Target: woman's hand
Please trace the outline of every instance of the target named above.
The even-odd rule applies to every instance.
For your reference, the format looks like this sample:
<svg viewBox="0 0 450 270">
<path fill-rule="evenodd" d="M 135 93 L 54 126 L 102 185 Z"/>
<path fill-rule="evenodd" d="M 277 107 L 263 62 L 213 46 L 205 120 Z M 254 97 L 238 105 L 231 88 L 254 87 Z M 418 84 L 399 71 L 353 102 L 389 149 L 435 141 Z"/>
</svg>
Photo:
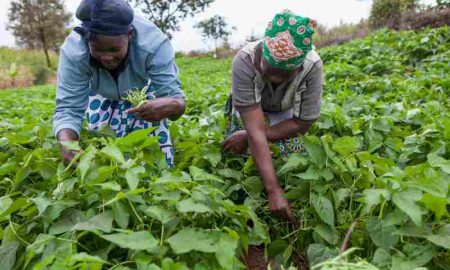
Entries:
<svg viewBox="0 0 450 270">
<path fill-rule="evenodd" d="M 175 120 L 181 116 L 184 112 L 185 108 L 185 103 L 184 99 L 180 98 L 158 98 L 156 99 L 147 101 L 146 103 L 141 106 L 137 108 L 133 108 L 126 111 L 128 113 L 134 113 L 141 118 L 146 121 L 151 122 L 159 121 L 163 119 L 168 118 L 171 120 Z"/>
<path fill-rule="evenodd" d="M 224 151 L 233 153 L 234 154 L 242 154 L 246 151 L 248 147 L 247 133 L 245 130 L 241 130 L 234 133 L 226 139 L 223 143 L 223 147 Z"/>
<path fill-rule="evenodd" d="M 276 177 L 268 142 L 265 131 L 264 113 L 260 107 L 258 107 L 250 111 L 240 112 L 241 117 L 245 126 L 252 155 L 259 173 L 264 183 L 265 188 L 268 195 L 269 207 L 272 213 L 281 218 L 290 221 L 295 227 L 297 223 L 292 214 L 291 208 L 288 201 L 284 196 L 284 193 L 280 186 Z"/>
<path fill-rule="evenodd" d="M 268 192 L 268 198 L 269 208 L 272 214 L 282 219 L 289 221 L 295 226 L 297 225 L 297 222 L 293 216 L 291 207 L 288 201 L 284 196 L 284 192 L 280 189 L 276 189 L 273 191 Z"/>
<path fill-rule="evenodd" d="M 66 165 L 70 164 L 70 163 L 73 159 L 80 151 L 70 149 L 64 145 L 65 142 L 76 141 L 78 141 L 78 136 L 76 132 L 70 129 L 63 129 L 57 133 L 57 140 L 59 145 L 60 153 L 63 159 L 64 164 Z"/>
</svg>

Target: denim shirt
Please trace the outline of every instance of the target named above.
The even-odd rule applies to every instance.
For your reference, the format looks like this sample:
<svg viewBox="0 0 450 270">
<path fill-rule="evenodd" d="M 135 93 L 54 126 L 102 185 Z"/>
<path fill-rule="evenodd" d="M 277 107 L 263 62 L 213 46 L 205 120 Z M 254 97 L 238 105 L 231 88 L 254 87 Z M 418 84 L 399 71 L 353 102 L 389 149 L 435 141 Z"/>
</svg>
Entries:
<svg viewBox="0 0 450 270">
<path fill-rule="evenodd" d="M 165 97 L 184 97 L 178 77 L 178 68 L 175 63 L 175 54 L 168 38 L 152 23 L 140 17 L 136 16 L 132 24 L 133 30 L 128 55 L 128 60 L 126 65 L 118 76 L 116 81 L 107 70 L 92 65 L 87 40 L 75 30 L 67 37 L 61 49 L 58 70 L 58 77 L 56 99 L 56 106 L 53 121 L 55 136 L 61 129 L 72 129 L 79 135 L 82 123 L 88 104 L 90 93 L 100 94 L 105 97 L 112 100 L 119 100 L 125 96 L 128 90 L 136 88 L 142 89 L 150 78 L 155 90 L 156 98 Z"/>
</svg>

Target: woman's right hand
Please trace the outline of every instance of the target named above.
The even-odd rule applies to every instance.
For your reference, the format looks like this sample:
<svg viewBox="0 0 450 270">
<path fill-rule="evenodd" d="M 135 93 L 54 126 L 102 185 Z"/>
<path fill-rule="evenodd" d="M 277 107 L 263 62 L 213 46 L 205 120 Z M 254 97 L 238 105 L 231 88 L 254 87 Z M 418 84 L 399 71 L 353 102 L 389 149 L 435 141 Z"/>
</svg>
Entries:
<svg viewBox="0 0 450 270">
<path fill-rule="evenodd" d="M 284 192 L 280 189 L 276 189 L 273 191 L 268 192 L 268 202 L 270 211 L 276 216 L 285 220 L 290 221 L 295 227 L 297 224 L 297 222 L 293 216 L 291 207 L 288 201 L 284 196 Z"/>
<path fill-rule="evenodd" d="M 76 141 L 78 141 L 78 136 L 76 132 L 70 129 L 64 129 L 60 131 L 59 131 L 57 135 L 58 144 L 59 144 L 60 153 L 63 159 L 64 164 L 66 165 L 70 164 L 70 163 L 73 159 L 80 151 L 78 150 L 73 150 L 68 148 L 65 144 L 65 142 Z"/>
</svg>

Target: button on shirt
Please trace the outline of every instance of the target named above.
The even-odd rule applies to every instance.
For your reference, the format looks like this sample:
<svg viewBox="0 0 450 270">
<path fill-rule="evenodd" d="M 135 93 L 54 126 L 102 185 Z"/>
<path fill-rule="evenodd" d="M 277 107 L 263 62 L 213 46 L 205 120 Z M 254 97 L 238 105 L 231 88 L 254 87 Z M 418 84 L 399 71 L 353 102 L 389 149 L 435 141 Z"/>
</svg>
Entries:
<svg viewBox="0 0 450 270">
<path fill-rule="evenodd" d="M 72 129 L 79 135 L 84 114 L 88 105 L 89 94 L 93 92 L 112 100 L 118 100 L 126 96 L 128 90 L 137 88 L 142 89 L 150 79 L 155 89 L 156 98 L 165 97 L 184 97 L 178 77 L 178 68 L 175 63 L 175 54 L 168 38 L 151 22 L 136 16 L 132 24 L 133 30 L 129 48 L 127 64 L 115 79 L 108 71 L 92 64 L 91 58 L 86 38 L 74 31 L 67 37 L 61 49 L 58 70 L 58 78 L 56 100 L 56 106 L 54 114 L 54 132 L 56 136 L 61 129 Z"/>
</svg>

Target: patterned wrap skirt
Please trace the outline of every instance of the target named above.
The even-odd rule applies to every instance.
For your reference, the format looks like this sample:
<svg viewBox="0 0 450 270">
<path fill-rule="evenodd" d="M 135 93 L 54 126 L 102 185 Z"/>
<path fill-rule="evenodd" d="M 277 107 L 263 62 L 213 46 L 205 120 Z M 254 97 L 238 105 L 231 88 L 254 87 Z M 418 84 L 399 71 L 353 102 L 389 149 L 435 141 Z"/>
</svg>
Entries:
<svg viewBox="0 0 450 270">
<path fill-rule="evenodd" d="M 153 127 L 157 127 L 157 129 L 149 134 L 149 136 L 158 136 L 159 140 L 160 150 L 164 153 L 166 161 L 169 167 L 174 167 L 174 150 L 169 131 L 169 124 L 167 118 L 157 122 L 148 122 L 139 118 L 131 113 L 127 113 L 125 112 L 133 106 L 128 101 L 122 100 L 110 100 L 99 94 L 91 93 L 89 96 L 89 102 L 85 117 L 86 115 L 89 130 L 98 131 L 108 125 L 115 133 L 117 137 L 123 137 L 134 131 Z M 150 85 L 147 94 L 149 100 L 155 99 L 154 87 Z"/>
</svg>

